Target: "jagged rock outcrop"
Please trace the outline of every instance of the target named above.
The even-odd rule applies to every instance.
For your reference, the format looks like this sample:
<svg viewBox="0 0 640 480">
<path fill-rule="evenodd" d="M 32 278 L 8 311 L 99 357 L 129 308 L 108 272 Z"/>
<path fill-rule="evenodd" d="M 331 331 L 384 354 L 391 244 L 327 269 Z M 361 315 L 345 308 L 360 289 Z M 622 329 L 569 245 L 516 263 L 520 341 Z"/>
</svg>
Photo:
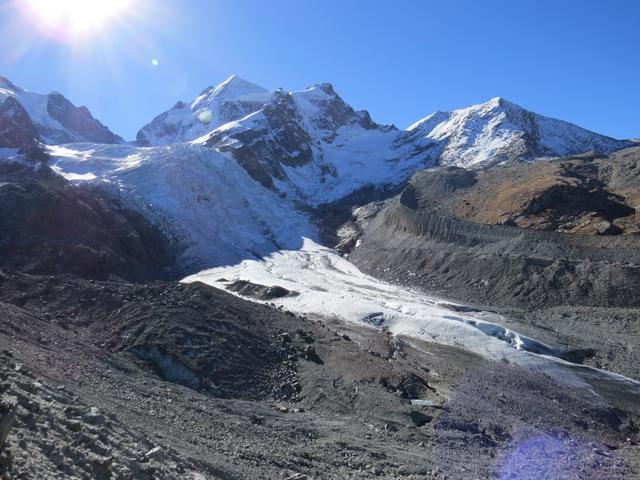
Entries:
<svg viewBox="0 0 640 480">
<path fill-rule="evenodd" d="M 42 160 L 47 157 L 42 147 L 39 134 L 31 119 L 26 111 L 22 106 L 14 97 L 9 96 L 3 99 L 0 96 L 0 148 L 8 149 L 7 156 L 11 156 L 12 153 L 21 153 L 32 159 Z"/>
</svg>

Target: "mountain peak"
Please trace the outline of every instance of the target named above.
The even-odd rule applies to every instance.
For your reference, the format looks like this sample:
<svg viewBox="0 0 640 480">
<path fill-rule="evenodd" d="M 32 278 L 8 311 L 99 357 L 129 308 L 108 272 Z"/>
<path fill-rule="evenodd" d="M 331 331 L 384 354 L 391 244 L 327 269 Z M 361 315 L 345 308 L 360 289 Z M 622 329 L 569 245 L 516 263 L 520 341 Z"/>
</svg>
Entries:
<svg viewBox="0 0 640 480">
<path fill-rule="evenodd" d="M 472 112 L 477 111 L 481 112 L 494 111 L 511 111 L 515 110 L 520 111 L 527 110 L 522 107 L 510 101 L 503 97 L 498 96 L 494 97 L 483 103 L 473 105 L 455 111 L 467 111 Z"/>
<path fill-rule="evenodd" d="M 452 114 L 449 112 L 444 112 L 438 110 L 423 118 L 408 127 L 406 131 L 413 131 L 419 129 L 426 131 L 431 131 L 436 125 L 441 123 L 449 119 Z"/>
<path fill-rule="evenodd" d="M 6 88 L 10 90 L 16 91 L 21 89 L 11 82 L 7 77 L 0 75 L 0 88 Z"/>
<path fill-rule="evenodd" d="M 617 140 L 591 132 L 570 123 L 536 114 L 502 97 L 494 97 L 486 102 L 447 112 L 437 112 L 423 119 L 409 127 L 408 131 L 415 132 L 429 141 L 439 145 L 442 150 L 439 160 L 441 164 L 469 167 L 482 166 L 513 160 L 531 160 L 544 157 L 559 157 L 577 154 L 592 150 L 608 153 L 627 146 L 629 142 Z"/>
<path fill-rule="evenodd" d="M 453 116 L 461 116 L 465 117 L 469 115 L 478 115 L 497 114 L 503 112 L 527 112 L 524 108 L 502 97 L 498 96 L 490 99 L 486 102 L 472 105 L 454 110 L 450 112 L 440 111 L 439 110 L 419 120 L 407 128 L 408 131 L 413 131 L 419 129 L 423 131 L 431 131 L 438 125 L 447 121 Z"/>
<path fill-rule="evenodd" d="M 93 117 L 87 107 L 82 106 L 78 107 L 73 104 L 60 92 L 54 91 L 48 94 L 41 94 L 26 90 L 14 84 L 4 76 L 0 76 L 0 99 L 11 96 L 20 104 L 37 130 L 40 140 L 47 144 L 56 144 L 80 142 L 109 143 L 122 143 L 122 139 Z"/>
<path fill-rule="evenodd" d="M 524 110 L 524 108 L 517 104 L 503 97 L 498 96 L 490 99 L 486 104 L 492 105 L 503 108 L 514 108 Z"/>
<path fill-rule="evenodd" d="M 322 83 L 313 84 L 307 88 L 307 91 L 317 89 L 322 91 L 328 95 L 332 96 L 336 96 L 337 94 L 332 84 L 327 82 Z"/>
<path fill-rule="evenodd" d="M 511 103 L 503 97 L 499 96 L 496 96 L 484 103 L 494 105 L 499 105 L 507 103 Z"/>
<path fill-rule="evenodd" d="M 210 86 L 203 90 L 193 101 L 188 104 L 181 102 L 176 103 L 173 108 L 156 116 L 152 121 L 141 128 L 136 137 L 138 144 L 142 146 L 163 145 L 194 140 L 212 131 L 216 128 L 228 122 L 241 118 L 262 108 L 272 98 L 273 93 L 234 74 L 216 86 Z"/>
<path fill-rule="evenodd" d="M 266 89 L 243 79 L 234 73 L 228 78 L 213 89 L 212 94 L 215 96 L 223 96 L 231 98 L 243 95 L 268 92 Z"/>
</svg>

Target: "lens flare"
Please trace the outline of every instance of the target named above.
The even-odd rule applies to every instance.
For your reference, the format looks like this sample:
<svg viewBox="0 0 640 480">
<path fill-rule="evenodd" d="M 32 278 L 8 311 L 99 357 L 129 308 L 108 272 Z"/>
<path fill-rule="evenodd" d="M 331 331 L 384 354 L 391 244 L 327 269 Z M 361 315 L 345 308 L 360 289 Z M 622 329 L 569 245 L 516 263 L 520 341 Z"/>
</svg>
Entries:
<svg viewBox="0 0 640 480">
<path fill-rule="evenodd" d="M 43 32 L 58 39 L 67 40 L 86 36 L 103 30 L 133 7 L 130 0 L 19 0 L 18 5 L 25 16 L 39 29 Z"/>
</svg>

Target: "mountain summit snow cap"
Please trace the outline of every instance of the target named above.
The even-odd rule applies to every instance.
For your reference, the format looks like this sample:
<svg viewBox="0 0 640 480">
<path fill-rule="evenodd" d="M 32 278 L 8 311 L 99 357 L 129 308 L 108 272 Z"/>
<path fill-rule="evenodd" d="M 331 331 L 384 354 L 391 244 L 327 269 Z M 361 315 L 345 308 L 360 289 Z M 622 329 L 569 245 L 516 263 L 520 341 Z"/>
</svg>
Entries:
<svg viewBox="0 0 640 480">
<path fill-rule="evenodd" d="M 194 100 L 187 104 L 179 102 L 171 109 L 158 115 L 149 123 L 142 127 L 137 136 L 137 143 L 141 146 L 152 146 L 165 145 L 195 140 L 211 132 L 217 128 L 229 122 L 238 120 L 249 114 L 260 110 L 272 97 L 273 92 L 269 92 L 264 88 L 241 78 L 233 74 L 219 85 L 206 87 Z"/>
<path fill-rule="evenodd" d="M 413 131 L 418 129 L 430 131 L 437 125 L 448 120 L 453 116 L 460 113 L 477 113 L 484 114 L 492 112 L 509 111 L 526 111 L 524 108 L 500 96 L 492 98 L 484 103 L 476 104 L 449 112 L 443 111 L 436 111 L 419 120 L 407 128 L 408 131 Z"/>
<path fill-rule="evenodd" d="M 235 98 L 239 96 L 258 93 L 264 93 L 268 91 L 266 89 L 241 78 L 235 74 L 234 74 L 213 89 L 212 94 L 216 96 L 223 96 L 227 98 Z"/>
<path fill-rule="evenodd" d="M 324 83 L 319 83 L 311 85 L 305 89 L 308 91 L 318 89 L 331 96 L 337 96 L 337 94 L 332 84 L 327 82 L 322 82 Z"/>
<path fill-rule="evenodd" d="M 437 112 L 422 119 L 408 129 L 415 138 L 421 137 L 426 145 L 436 145 L 440 148 L 439 163 L 443 165 L 451 165 L 469 168 L 476 168 L 509 161 L 521 160 L 530 161 L 540 158 L 551 158 L 577 154 L 592 150 L 609 153 L 630 145 L 629 141 L 619 141 L 587 130 L 570 123 L 536 114 L 502 97 L 495 97 L 486 102 L 449 112 Z"/>
<path fill-rule="evenodd" d="M 233 100 L 250 95 L 262 94 L 267 93 L 266 89 L 243 79 L 234 74 L 221 83 L 215 86 L 210 86 L 203 90 L 191 105 L 192 110 L 196 110 L 200 108 L 204 105 L 210 105 L 214 102 L 221 102 L 227 100 Z"/>
</svg>

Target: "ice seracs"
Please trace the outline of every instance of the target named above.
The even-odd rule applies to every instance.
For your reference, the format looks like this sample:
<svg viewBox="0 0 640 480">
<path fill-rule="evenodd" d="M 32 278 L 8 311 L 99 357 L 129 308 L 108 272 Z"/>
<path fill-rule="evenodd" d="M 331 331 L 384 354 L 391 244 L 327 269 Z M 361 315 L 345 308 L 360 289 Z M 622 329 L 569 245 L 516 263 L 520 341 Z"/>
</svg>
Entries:
<svg viewBox="0 0 640 480">
<path fill-rule="evenodd" d="M 260 257 L 282 248 L 299 248 L 303 237 L 316 237 L 316 231 L 306 215 L 295 209 L 292 204 L 253 180 L 235 160 L 214 150 L 197 145 L 187 143 L 175 145 L 149 148 L 139 148 L 128 145 L 110 145 L 78 144 L 49 148 L 53 169 L 70 181 L 104 189 L 120 205 L 139 212 L 156 225 L 173 241 L 177 252 L 177 269 L 183 273 L 199 270 L 208 266 L 234 264 L 246 258 Z"/>
</svg>

